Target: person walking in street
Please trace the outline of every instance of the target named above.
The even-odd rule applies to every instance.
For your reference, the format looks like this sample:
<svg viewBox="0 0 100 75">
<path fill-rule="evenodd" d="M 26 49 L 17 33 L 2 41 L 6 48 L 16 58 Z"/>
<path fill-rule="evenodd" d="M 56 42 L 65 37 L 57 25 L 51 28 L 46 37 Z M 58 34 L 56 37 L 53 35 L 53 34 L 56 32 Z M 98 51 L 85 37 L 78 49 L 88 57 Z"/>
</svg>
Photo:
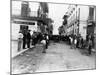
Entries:
<svg viewBox="0 0 100 75">
<path fill-rule="evenodd" d="M 22 44 L 23 34 L 22 35 L 21 31 L 19 31 L 18 38 L 18 51 L 22 50 L 21 49 Z"/>
<path fill-rule="evenodd" d="M 43 44 L 43 49 L 42 53 L 46 53 L 46 39 L 45 35 L 43 35 L 41 43 Z"/>
</svg>

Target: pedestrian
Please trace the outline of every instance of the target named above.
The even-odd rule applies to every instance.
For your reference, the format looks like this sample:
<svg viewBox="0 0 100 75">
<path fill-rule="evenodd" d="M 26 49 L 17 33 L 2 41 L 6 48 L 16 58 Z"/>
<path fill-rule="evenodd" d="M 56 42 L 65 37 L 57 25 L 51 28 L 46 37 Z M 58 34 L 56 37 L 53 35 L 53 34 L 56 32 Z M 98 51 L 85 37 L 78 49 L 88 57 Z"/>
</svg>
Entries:
<svg viewBox="0 0 100 75">
<path fill-rule="evenodd" d="M 75 35 L 74 43 L 74 47 L 76 50 L 77 40 L 76 36 Z"/>
<path fill-rule="evenodd" d="M 38 33 L 34 32 L 34 41 L 33 39 L 34 43 L 34 47 L 36 45 L 37 41 L 37 34 Z"/>
<path fill-rule="evenodd" d="M 22 50 L 21 49 L 22 44 L 23 34 L 22 35 L 21 31 L 19 31 L 18 38 L 18 51 Z"/>
<path fill-rule="evenodd" d="M 79 40 L 79 48 L 82 48 L 82 37 L 80 35 Z"/>
<path fill-rule="evenodd" d="M 71 49 L 73 48 L 73 37 L 71 36 L 68 38 L 70 39 Z"/>
<path fill-rule="evenodd" d="M 70 40 L 70 36 L 68 34 L 68 44 L 71 45 Z"/>
<path fill-rule="evenodd" d="M 43 37 L 43 38 L 41 42 L 43 45 L 43 49 L 42 53 L 46 53 L 46 39 L 44 34 Z"/>
<path fill-rule="evenodd" d="M 92 42 L 91 35 L 89 35 L 88 44 L 88 54 L 91 55 L 92 46 Z"/>
<path fill-rule="evenodd" d="M 79 48 L 79 33 L 77 36 L 77 42 L 76 47 Z"/>
<path fill-rule="evenodd" d="M 30 30 L 27 30 L 27 39 L 26 37 L 27 41 L 27 47 L 30 48 L 30 44 L 31 38 Z"/>
<path fill-rule="evenodd" d="M 48 47 L 49 41 L 49 37 L 47 33 L 45 37 L 46 37 L 46 50 Z"/>
<path fill-rule="evenodd" d="M 38 43 L 40 43 L 42 38 L 42 34 L 39 32 L 37 37 L 38 39 Z"/>
<path fill-rule="evenodd" d="M 35 36 L 36 36 L 35 40 L 35 44 L 37 44 L 39 39 L 38 34 L 38 32 L 36 32 Z"/>
<path fill-rule="evenodd" d="M 33 30 L 32 37 L 32 45 L 35 45 L 34 38 L 35 40 L 35 32 Z"/>
<path fill-rule="evenodd" d="M 83 44 L 84 42 L 82 36 L 81 38 L 81 48 L 83 48 Z"/>
<path fill-rule="evenodd" d="M 88 41 L 88 54 L 91 55 L 92 44 L 92 40 L 90 38 Z"/>
<path fill-rule="evenodd" d="M 25 48 L 26 44 L 26 40 L 27 36 L 27 32 L 24 28 L 23 33 L 23 49 L 27 49 Z"/>
</svg>

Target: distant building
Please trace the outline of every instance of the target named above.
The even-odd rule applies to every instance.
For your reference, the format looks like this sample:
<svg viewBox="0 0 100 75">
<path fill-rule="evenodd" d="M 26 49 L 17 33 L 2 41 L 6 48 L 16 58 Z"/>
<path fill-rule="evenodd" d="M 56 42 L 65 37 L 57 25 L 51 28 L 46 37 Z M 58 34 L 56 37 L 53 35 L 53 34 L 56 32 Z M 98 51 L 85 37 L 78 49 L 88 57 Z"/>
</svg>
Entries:
<svg viewBox="0 0 100 75">
<path fill-rule="evenodd" d="M 58 28 L 59 34 L 60 35 L 64 35 L 65 34 L 64 25 L 63 25 Z"/>
<path fill-rule="evenodd" d="M 65 26 L 64 24 L 64 29 L 66 34 L 68 35 L 75 34 L 75 35 L 82 34 L 80 35 L 84 38 L 82 39 L 86 39 L 86 35 L 90 33 L 94 33 L 95 21 L 95 15 L 96 17 L 95 12 L 95 6 L 88 6 L 74 5 L 69 5 L 68 10 L 65 15 L 69 15 L 68 16 L 67 20 L 66 18 L 67 22 Z"/>
<path fill-rule="evenodd" d="M 32 13 L 29 7 L 29 3 L 25 1 L 22 1 L 21 4 L 21 11 L 20 9 L 21 13 L 18 15 L 12 14 L 12 19 L 13 17 L 12 22 L 12 28 L 11 26 L 12 30 L 12 35 L 11 33 L 12 37 L 12 40 L 17 40 L 18 38 L 18 32 L 21 31 L 23 32 L 24 29 L 29 30 L 33 31 L 31 32 L 36 31 L 37 32 L 38 30 L 39 32 L 37 24 L 37 19 L 36 21 L 37 17 L 36 19 L 37 15 L 36 13 L 38 12 L 36 11 L 33 12 L 32 10 Z M 16 7 L 17 7 L 17 6 L 16 5 Z M 34 17 L 35 17 L 35 18 L 34 19 Z"/>
<path fill-rule="evenodd" d="M 38 22 L 38 26 L 41 26 L 39 27 L 41 32 L 45 34 L 45 33 L 50 34 L 52 34 L 53 28 L 52 23 L 51 25 L 52 21 L 49 17 L 48 19 L 48 15 L 49 11 L 48 4 L 44 2 L 40 2 L 40 4 L 38 10 L 38 17 L 42 19 L 39 21 Z"/>
<path fill-rule="evenodd" d="M 40 5 L 38 11 L 38 17 L 47 18 L 48 18 L 48 14 L 49 13 L 48 9 L 49 11 L 48 4 L 44 2 L 40 2 Z"/>
</svg>

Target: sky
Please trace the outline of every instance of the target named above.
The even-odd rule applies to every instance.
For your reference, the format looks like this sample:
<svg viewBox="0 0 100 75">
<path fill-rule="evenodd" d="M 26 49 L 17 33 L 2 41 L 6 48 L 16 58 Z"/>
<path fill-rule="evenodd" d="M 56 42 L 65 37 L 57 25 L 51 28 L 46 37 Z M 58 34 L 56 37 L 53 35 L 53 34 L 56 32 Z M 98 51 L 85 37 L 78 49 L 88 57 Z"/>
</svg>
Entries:
<svg viewBox="0 0 100 75">
<path fill-rule="evenodd" d="M 65 13 L 66 12 L 67 12 L 68 5 L 64 4 L 56 4 L 48 3 L 49 11 L 48 17 L 52 19 L 53 21 L 54 19 L 53 27 L 54 31 L 53 29 L 53 34 L 58 34 L 58 27 L 62 25 L 62 23 L 63 19 L 62 19 Z M 21 2 L 19 1 L 13 1 L 12 4 L 12 14 L 16 14 L 17 15 L 21 13 L 19 12 L 21 9 Z M 30 1 L 29 6 L 31 9 L 31 11 L 36 11 L 38 9 L 39 3 L 31 2 Z"/>
<path fill-rule="evenodd" d="M 67 11 L 67 9 L 68 5 L 64 4 L 53 4 L 49 3 L 48 6 L 49 4 L 49 17 L 53 19 L 54 21 L 53 25 L 54 29 L 53 34 L 58 34 L 58 27 L 62 25 L 63 17 Z"/>
</svg>

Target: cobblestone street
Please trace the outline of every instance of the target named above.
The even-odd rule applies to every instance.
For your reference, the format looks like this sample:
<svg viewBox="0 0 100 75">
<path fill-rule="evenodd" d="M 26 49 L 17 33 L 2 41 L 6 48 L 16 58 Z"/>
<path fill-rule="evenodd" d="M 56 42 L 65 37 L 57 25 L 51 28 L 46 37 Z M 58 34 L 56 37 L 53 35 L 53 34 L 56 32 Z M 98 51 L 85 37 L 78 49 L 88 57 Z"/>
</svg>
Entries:
<svg viewBox="0 0 100 75">
<path fill-rule="evenodd" d="M 33 48 L 28 50 L 22 54 L 21 54 L 18 56 L 12 59 L 12 66 L 13 70 L 12 72 L 13 74 L 26 73 L 44 72 L 57 71 L 62 71 L 75 70 L 90 69 L 95 69 L 95 53 L 91 53 L 93 54 L 90 56 L 85 55 L 87 54 L 87 50 L 71 49 L 70 50 L 70 46 L 62 42 L 59 43 L 51 43 L 48 48 L 46 54 L 43 54 L 42 51 L 43 50 L 42 45 L 37 45 L 36 48 Z"/>
<path fill-rule="evenodd" d="M 38 67 L 38 65 L 41 61 L 44 55 L 42 53 L 42 47 L 39 45 L 37 45 L 35 49 L 35 47 L 30 49 L 23 53 L 17 56 L 12 59 L 12 74 L 16 74 L 27 73 L 34 73 L 35 71 Z M 39 46 L 39 47 L 38 48 L 38 46 Z"/>
</svg>

